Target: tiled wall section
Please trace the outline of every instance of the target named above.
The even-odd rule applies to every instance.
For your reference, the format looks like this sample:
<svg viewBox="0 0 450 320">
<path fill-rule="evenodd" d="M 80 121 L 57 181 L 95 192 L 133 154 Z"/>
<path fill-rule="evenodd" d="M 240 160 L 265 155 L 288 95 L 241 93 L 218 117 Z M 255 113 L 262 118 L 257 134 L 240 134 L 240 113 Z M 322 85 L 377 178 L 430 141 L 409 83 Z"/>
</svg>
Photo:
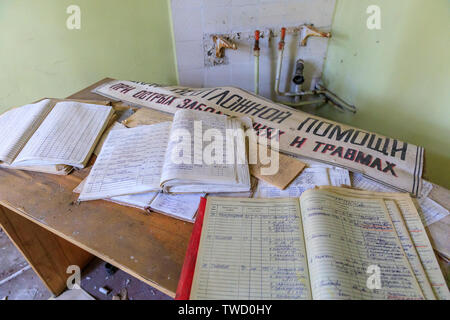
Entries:
<svg viewBox="0 0 450 320">
<path fill-rule="evenodd" d="M 330 30 L 336 0 L 171 0 L 172 12 L 180 84 L 193 87 L 208 87 L 230 85 L 237 86 L 250 91 L 254 91 L 254 66 L 252 49 L 253 44 L 250 40 L 238 41 L 238 51 L 227 50 L 226 54 L 230 64 L 212 67 L 204 67 L 203 34 L 218 33 L 251 32 L 257 29 L 263 30 L 269 28 L 279 30 L 282 26 L 289 27 L 298 26 L 305 23 L 312 23 L 317 27 L 326 31 Z M 327 47 L 327 39 L 319 38 L 310 38 L 307 47 L 298 47 L 298 37 L 289 34 L 286 39 L 286 45 L 283 64 L 281 90 L 295 89 L 291 85 L 292 74 L 296 59 L 303 58 L 306 62 L 305 73 L 307 78 L 303 89 L 309 89 L 313 77 L 320 77 Z M 273 86 L 275 75 L 278 39 L 269 40 L 265 38 L 261 42 L 260 73 L 260 93 L 266 97 L 274 99 Z"/>
</svg>

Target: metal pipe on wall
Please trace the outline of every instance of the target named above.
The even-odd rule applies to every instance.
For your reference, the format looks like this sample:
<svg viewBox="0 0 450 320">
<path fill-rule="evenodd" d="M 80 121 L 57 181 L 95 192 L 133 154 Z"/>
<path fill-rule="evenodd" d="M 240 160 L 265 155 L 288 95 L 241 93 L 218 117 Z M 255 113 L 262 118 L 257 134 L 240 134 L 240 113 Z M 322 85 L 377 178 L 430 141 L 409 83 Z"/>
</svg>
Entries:
<svg viewBox="0 0 450 320">
<path fill-rule="evenodd" d="M 254 69 L 255 67 L 254 74 L 254 88 L 255 94 L 259 95 L 259 64 L 260 50 L 259 43 L 260 35 L 260 31 L 256 29 L 255 34 L 255 41 L 253 50 L 254 56 Z"/>
<path fill-rule="evenodd" d="M 277 66 L 275 82 L 275 93 L 278 95 L 284 95 L 284 91 L 282 94 L 279 90 L 279 87 L 281 74 L 283 55 L 285 43 L 285 40 L 286 28 L 283 27 L 281 30 L 281 34 L 280 39 L 278 46 L 278 53 Z"/>
<path fill-rule="evenodd" d="M 284 49 L 285 43 L 286 27 L 281 29 L 280 39 L 278 47 L 278 54 L 276 74 L 274 90 L 277 96 L 293 97 L 295 102 L 277 101 L 277 102 L 294 107 L 299 107 L 313 104 L 331 102 L 335 107 L 341 111 L 345 110 L 356 113 L 356 107 L 347 103 L 323 86 L 319 84 L 315 85 L 315 90 L 307 91 L 303 91 L 302 86 L 304 79 L 303 73 L 304 69 L 304 62 L 302 59 L 298 59 L 296 63 L 294 78 L 292 79 L 295 85 L 295 92 L 284 92 L 279 90 L 280 83 Z M 332 34 L 321 32 L 311 26 L 302 26 L 302 38 L 301 45 L 305 47 L 307 38 L 311 36 L 325 37 L 329 38 Z M 302 97 L 306 96 L 314 96 L 319 99 L 309 100 L 302 101 Z M 304 32 L 305 29 L 309 32 Z"/>
</svg>

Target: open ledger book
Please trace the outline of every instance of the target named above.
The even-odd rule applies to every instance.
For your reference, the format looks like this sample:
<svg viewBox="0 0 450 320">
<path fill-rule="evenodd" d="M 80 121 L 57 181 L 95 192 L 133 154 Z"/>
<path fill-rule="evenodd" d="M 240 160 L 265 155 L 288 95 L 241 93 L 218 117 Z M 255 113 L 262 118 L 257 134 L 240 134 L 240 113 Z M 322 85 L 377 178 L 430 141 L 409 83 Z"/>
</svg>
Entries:
<svg viewBox="0 0 450 320">
<path fill-rule="evenodd" d="M 305 191 L 300 198 L 266 199 L 208 198 L 204 215 L 200 212 L 193 231 L 200 224 L 201 234 L 197 244 L 191 240 L 190 249 L 199 247 L 195 263 L 188 262 L 188 252 L 179 283 L 191 285 L 190 290 L 178 285 L 179 298 L 202 299 L 449 299 L 449 292 L 421 220 L 409 195 L 398 193 L 378 193 L 334 187 L 321 187 Z"/>
<path fill-rule="evenodd" d="M 10 110 L 0 116 L 0 166 L 10 168 L 38 171 L 59 174 L 65 174 L 69 171 L 68 166 L 83 168 L 86 164 L 96 144 L 114 112 L 110 106 L 72 101 L 60 101 L 52 99 L 45 99 L 39 102 Z"/>
<path fill-rule="evenodd" d="M 225 138 L 230 129 L 237 130 L 244 126 L 239 119 L 228 118 L 222 115 L 210 114 L 189 110 L 181 110 L 176 113 L 172 122 L 165 122 L 152 125 L 146 125 L 133 128 L 111 130 L 93 167 L 81 191 L 79 199 L 81 201 L 110 198 L 118 196 L 151 192 L 162 190 L 173 193 L 247 192 L 251 189 L 250 178 L 247 160 L 244 135 L 236 135 L 233 139 L 233 148 L 227 148 Z M 215 140 L 223 153 L 216 162 L 208 163 L 204 157 L 208 148 L 211 152 L 211 143 L 202 143 L 209 134 L 210 141 Z M 242 146 L 243 153 L 238 151 L 238 146 Z M 220 154 L 219 150 L 214 150 L 217 154 Z"/>
</svg>

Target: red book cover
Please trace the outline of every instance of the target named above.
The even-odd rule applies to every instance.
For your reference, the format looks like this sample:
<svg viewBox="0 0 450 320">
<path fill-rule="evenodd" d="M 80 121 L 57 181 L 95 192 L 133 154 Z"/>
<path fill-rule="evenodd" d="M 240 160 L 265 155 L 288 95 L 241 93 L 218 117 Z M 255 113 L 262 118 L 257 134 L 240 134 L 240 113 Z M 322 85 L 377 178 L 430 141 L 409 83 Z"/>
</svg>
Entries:
<svg viewBox="0 0 450 320">
<path fill-rule="evenodd" d="M 196 262 L 200 240 L 203 223 L 206 204 L 207 201 L 206 198 L 202 198 L 199 207 L 196 219 L 191 236 L 189 244 L 187 250 L 178 285 L 175 300 L 189 300 L 194 274 Z"/>
</svg>

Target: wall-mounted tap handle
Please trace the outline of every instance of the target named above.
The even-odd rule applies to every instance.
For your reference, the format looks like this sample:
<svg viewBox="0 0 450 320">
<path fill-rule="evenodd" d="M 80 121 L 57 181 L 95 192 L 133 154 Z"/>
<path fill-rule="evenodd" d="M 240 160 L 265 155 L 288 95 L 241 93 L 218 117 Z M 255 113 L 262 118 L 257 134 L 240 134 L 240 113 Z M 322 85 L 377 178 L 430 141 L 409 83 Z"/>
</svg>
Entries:
<svg viewBox="0 0 450 320">
<path fill-rule="evenodd" d="M 254 48 L 253 48 L 255 55 L 256 53 L 257 51 L 259 54 L 260 49 L 259 45 L 260 35 L 260 31 L 258 30 L 256 30 L 254 34 L 255 38 Z"/>
<path fill-rule="evenodd" d="M 330 32 L 324 32 L 320 31 L 311 25 L 302 25 L 300 28 L 300 45 L 302 46 L 306 46 L 308 38 L 312 36 L 317 37 L 321 37 L 328 38 L 332 37 Z"/>
<path fill-rule="evenodd" d="M 281 41 L 285 41 L 286 29 L 287 28 L 283 27 L 281 29 Z"/>
<path fill-rule="evenodd" d="M 223 58 L 225 54 L 223 50 L 228 49 L 237 50 L 237 45 L 230 40 L 223 37 L 214 35 L 213 40 L 215 44 L 216 52 L 216 57 L 219 58 Z"/>
<path fill-rule="evenodd" d="M 284 49 L 285 41 L 286 29 L 284 26 L 282 29 L 281 27 L 281 31 L 279 45 L 279 50 L 283 50 Z"/>
</svg>

